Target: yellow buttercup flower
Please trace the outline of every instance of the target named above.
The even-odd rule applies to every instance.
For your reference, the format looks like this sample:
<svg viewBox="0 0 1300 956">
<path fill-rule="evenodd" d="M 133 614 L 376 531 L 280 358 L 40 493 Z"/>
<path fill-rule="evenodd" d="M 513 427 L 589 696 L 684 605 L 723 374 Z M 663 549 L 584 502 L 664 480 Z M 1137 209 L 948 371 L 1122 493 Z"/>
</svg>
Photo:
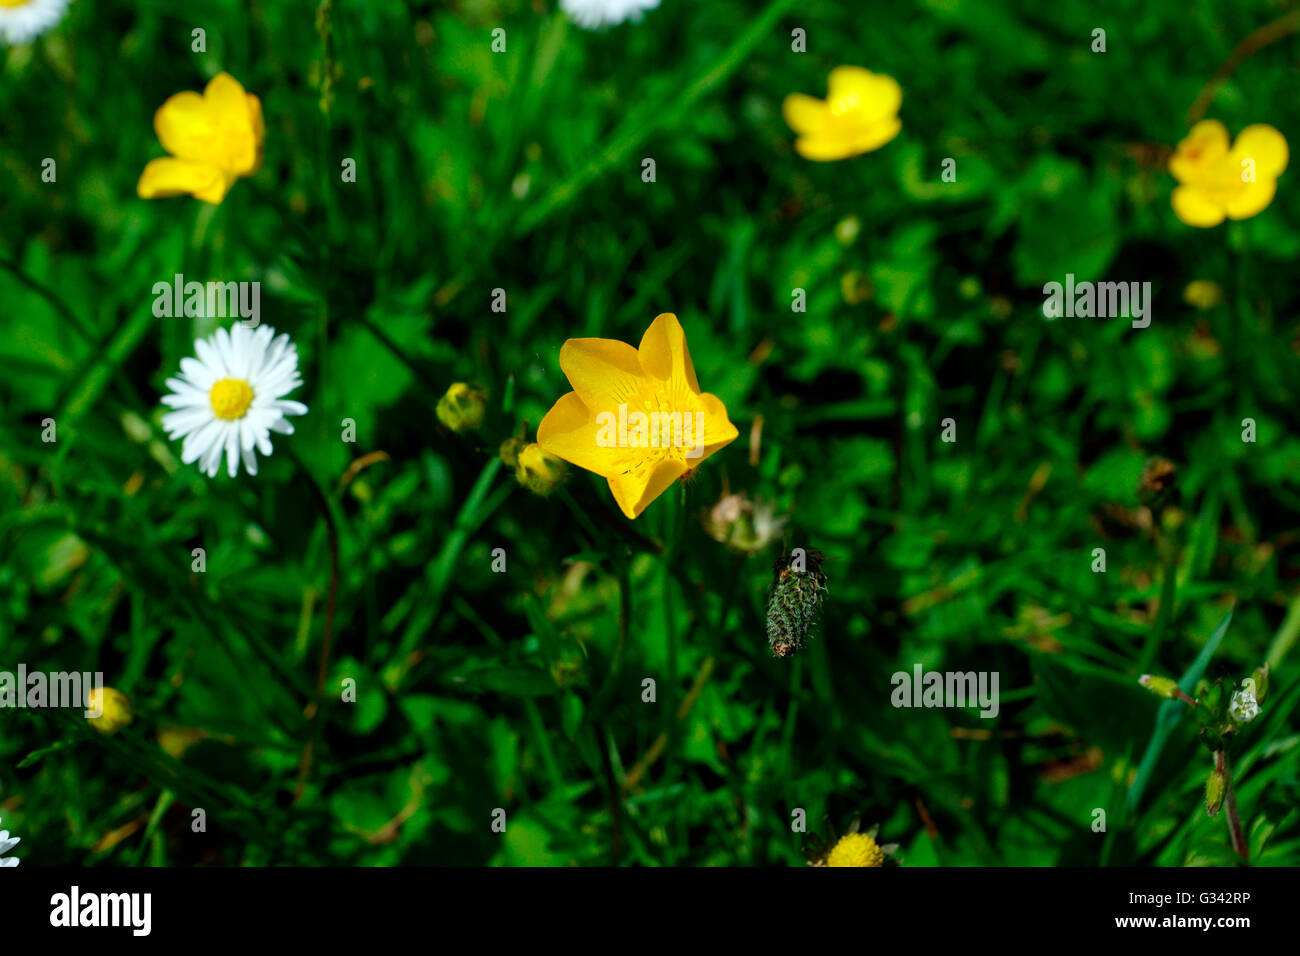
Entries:
<svg viewBox="0 0 1300 956">
<path fill-rule="evenodd" d="M 618 340 L 587 338 L 566 340 L 561 350 L 559 362 L 574 391 L 560 398 L 542 420 L 536 437 L 543 450 L 605 478 L 621 511 L 632 520 L 679 478 L 739 436 L 722 403 L 715 395 L 701 392 L 680 323 L 674 314 L 659 314 L 643 336 L 638 349 Z"/>
<path fill-rule="evenodd" d="M 795 150 L 806 159 L 818 161 L 839 160 L 878 149 L 894 138 L 902 127 L 898 115 L 902 94 L 899 84 L 891 77 L 873 73 L 861 67 L 840 66 L 829 73 L 829 93 L 826 101 L 798 93 L 786 97 L 783 106 L 783 116 L 791 128 L 799 135 L 795 143 Z"/>
<path fill-rule="evenodd" d="M 173 156 L 149 161 L 136 187 L 139 197 L 148 199 L 188 194 L 211 204 L 219 204 L 236 179 L 253 174 L 261 167 L 264 138 L 264 125 L 260 101 L 255 95 L 246 93 L 238 81 L 223 71 L 208 83 L 202 95 L 188 91 L 171 96 L 155 114 L 154 127 L 162 146 Z"/>
<path fill-rule="evenodd" d="M 111 735 L 128 725 L 133 718 L 131 703 L 126 695 L 112 687 L 91 689 L 87 697 L 86 710 L 91 713 L 99 712 L 99 716 L 91 716 L 87 718 L 92 727 L 98 732 Z"/>
<path fill-rule="evenodd" d="M 1248 219 L 1264 210 L 1274 198 L 1278 177 L 1286 168 L 1289 157 L 1287 140 L 1279 131 L 1267 124 L 1254 124 L 1242 130 L 1230 147 L 1227 128 L 1217 120 L 1202 120 L 1178 145 L 1169 163 L 1169 170 L 1179 183 L 1172 195 L 1173 211 L 1187 225 L 1212 228 L 1226 219 Z"/>
<path fill-rule="evenodd" d="M 826 861 L 827 867 L 883 867 L 886 855 L 884 851 L 870 835 L 859 833 L 850 833 L 840 839 L 830 853 Z"/>
</svg>

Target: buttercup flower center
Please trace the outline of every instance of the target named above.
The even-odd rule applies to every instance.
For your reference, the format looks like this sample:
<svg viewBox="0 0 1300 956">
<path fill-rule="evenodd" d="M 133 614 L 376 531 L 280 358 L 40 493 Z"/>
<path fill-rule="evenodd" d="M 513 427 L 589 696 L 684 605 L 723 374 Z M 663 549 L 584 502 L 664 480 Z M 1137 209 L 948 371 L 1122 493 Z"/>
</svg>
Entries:
<svg viewBox="0 0 1300 956">
<path fill-rule="evenodd" d="M 253 398 L 252 388 L 245 380 L 226 378 L 215 382 L 210 391 L 210 403 L 215 414 L 219 419 L 234 420 L 242 417 L 246 412 Z"/>
</svg>

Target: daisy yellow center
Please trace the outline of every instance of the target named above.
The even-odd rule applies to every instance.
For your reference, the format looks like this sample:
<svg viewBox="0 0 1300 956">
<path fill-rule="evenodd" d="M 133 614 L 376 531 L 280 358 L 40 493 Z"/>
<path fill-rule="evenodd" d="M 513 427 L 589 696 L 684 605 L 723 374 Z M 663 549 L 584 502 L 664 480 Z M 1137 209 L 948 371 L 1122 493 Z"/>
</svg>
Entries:
<svg viewBox="0 0 1300 956">
<path fill-rule="evenodd" d="M 226 378 L 215 382 L 210 391 L 210 403 L 215 414 L 219 419 L 234 420 L 242 417 L 249 407 L 253 398 L 253 392 L 246 380 Z"/>
<path fill-rule="evenodd" d="M 29 4 L 33 0 L 0 0 L 0 8 L 12 8 L 21 7 Z"/>
<path fill-rule="evenodd" d="M 849 834 L 840 839 L 829 855 L 826 865 L 830 867 L 878 867 L 884 864 L 885 855 L 872 838 L 864 834 Z"/>
</svg>

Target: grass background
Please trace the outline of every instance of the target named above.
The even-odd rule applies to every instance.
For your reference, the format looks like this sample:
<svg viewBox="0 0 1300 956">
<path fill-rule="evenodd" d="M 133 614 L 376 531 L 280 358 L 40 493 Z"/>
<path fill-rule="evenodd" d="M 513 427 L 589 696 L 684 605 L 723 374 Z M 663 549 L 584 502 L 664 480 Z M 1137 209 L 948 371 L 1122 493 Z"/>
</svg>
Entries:
<svg viewBox="0 0 1300 956">
<path fill-rule="evenodd" d="M 1274 687 L 1235 755 L 1239 798 L 1257 863 L 1300 861 L 1300 684 L 1295 681 L 1300 526 L 1295 169 L 1258 218 L 1197 231 L 1172 216 L 1165 159 L 1202 87 L 1239 41 L 1296 4 L 1131 0 L 1093 4 L 936 0 L 914 4 L 666 0 L 640 24 L 586 33 L 545 2 L 76 2 L 57 30 L 0 58 L 0 669 L 99 670 L 136 703 L 135 723 L 113 738 L 91 733 L 77 711 L 0 712 L 0 812 L 26 864 L 802 864 L 805 835 L 791 831 L 791 810 L 804 808 L 812 833 L 876 823 L 907 865 L 1177 865 L 1228 861 L 1227 827 L 1200 807 L 1209 758 L 1187 725 L 1173 732 L 1129 800 L 1161 703 L 1135 685 L 1164 585 L 1157 531 L 1134 491 L 1150 454 L 1177 462 L 1181 495 L 1162 532 L 1182 546 L 1153 671 L 1181 676 L 1235 606 L 1208 671 L 1238 679 L 1269 657 Z M 638 338 L 662 311 L 682 318 L 702 387 L 721 396 L 743 436 L 635 522 L 619 517 L 603 481 L 579 471 L 559 497 L 535 498 L 494 457 L 497 443 L 569 390 L 556 358 L 566 337 Z M 151 288 L 181 272 L 188 278 L 262 282 L 262 319 L 298 342 L 309 411 L 255 477 L 204 479 L 160 430 L 162 383 L 216 321 L 153 318 Z M 155 109 L 225 69 L 261 98 L 266 118 L 266 166 L 213 210 L 192 199 L 138 200 L 134 182 L 161 149 L 151 128 Z M 825 632 L 794 660 L 771 660 L 762 625 L 775 545 L 747 559 L 710 540 L 696 519 L 726 488 L 769 499 L 792 516 L 790 541 L 829 554 Z M 875 154 L 817 165 L 797 157 L 779 109 L 787 92 L 824 95 L 828 70 L 843 63 L 893 75 L 903 87 L 902 134 Z M 1295 34 L 1242 62 L 1208 108 L 1232 130 L 1267 121 L 1297 142 Z M 1042 284 L 1065 278 L 1152 282 L 1152 322 L 1042 318 Z M 999 672 L 1002 711 L 893 709 L 891 674 L 923 668 Z M 489 388 L 492 413 L 478 437 L 440 430 L 432 408 L 453 380 Z M 323 501 L 340 541 L 333 645 L 322 709 L 309 720 L 329 598 L 332 559 Z M 1198 310 L 1182 298 L 1194 278 L 1219 284 L 1222 303 Z M 159 744 L 174 726 L 205 732 L 178 760 Z M 764 422 L 757 466 L 746 445 L 757 417 Z M 356 704 L 337 701 L 345 677 L 358 681 Z M 957 182 L 940 182 L 943 159 L 956 159 Z M 300 794 L 299 770 L 308 740 L 314 755 Z M 57 160 L 57 183 L 41 182 L 44 158 Z"/>
</svg>

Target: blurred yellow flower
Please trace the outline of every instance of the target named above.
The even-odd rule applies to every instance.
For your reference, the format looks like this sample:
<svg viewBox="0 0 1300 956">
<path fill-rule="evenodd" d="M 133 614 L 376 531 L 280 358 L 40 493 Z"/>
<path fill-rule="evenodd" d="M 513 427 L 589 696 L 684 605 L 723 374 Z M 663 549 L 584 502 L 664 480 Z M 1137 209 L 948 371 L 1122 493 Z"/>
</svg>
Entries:
<svg viewBox="0 0 1300 956">
<path fill-rule="evenodd" d="M 870 835 L 859 833 L 849 833 L 840 839 L 830 853 L 826 861 L 827 867 L 883 867 L 886 855 Z"/>
<path fill-rule="evenodd" d="M 1173 211 L 1186 225 L 1211 228 L 1225 220 L 1250 218 L 1265 209 L 1275 196 L 1277 177 L 1286 169 L 1289 156 L 1287 141 L 1279 131 L 1267 124 L 1255 124 L 1244 128 L 1230 148 L 1227 128 L 1217 120 L 1202 120 L 1178 145 L 1169 162 L 1169 171 L 1179 182 L 1172 195 Z"/>
<path fill-rule="evenodd" d="M 163 750 L 176 759 L 181 759 L 187 750 L 206 739 L 209 735 L 206 730 L 199 728 L 192 728 L 175 725 L 169 725 L 157 731 L 157 740 Z"/>
<path fill-rule="evenodd" d="M 1192 280 L 1184 289 L 1183 298 L 1186 303 L 1199 310 L 1206 310 L 1220 303 L 1223 297 L 1222 288 L 1215 282 L 1208 280 Z"/>
<path fill-rule="evenodd" d="M 715 395 L 701 392 L 680 323 L 672 313 L 658 315 L 635 348 L 618 340 L 587 338 L 566 340 L 560 352 L 560 365 L 574 390 L 557 401 L 540 423 L 537 434 L 539 446 L 558 457 L 606 478 L 620 510 L 632 520 L 679 478 L 739 436 L 722 403 Z"/>
<path fill-rule="evenodd" d="M 208 83 L 202 95 L 188 91 L 171 96 L 155 114 L 154 127 L 160 142 L 172 157 L 150 160 L 142 174 L 136 189 L 140 198 L 148 199 L 188 194 L 211 204 L 219 204 L 236 179 L 256 172 L 261 167 L 264 137 L 264 125 L 260 101 L 256 96 L 246 93 L 238 81 L 223 71 Z"/>
<path fill-rule="evenodd" d="M 884 145 L 894 138 L 901 128 L 898 112 L 902 96 L 900 85 L 891 77 L 873 73 L 861 67 L 840 66 L 829 73 L 829 93 L 826 101 L 802 94 L 789 94 L 783 103 L 783 116 L 790 127 L 798 134 L 794 149 L 804 158 L 817 161 L 837 160 L 872 151 Z"/>
<path fill-rule="evenodd" d="M 93 688 L 88 695 L 86 708 L 89 713 L 100 712 L 100 716 L 91 716 L 87 718 L 93 728 L 100 733 L 109 734 L 115 733 L 129 724 L 133 717 L 132 708 L 129 700 L 125 694 L 111 687 Z"/>
</svg>

